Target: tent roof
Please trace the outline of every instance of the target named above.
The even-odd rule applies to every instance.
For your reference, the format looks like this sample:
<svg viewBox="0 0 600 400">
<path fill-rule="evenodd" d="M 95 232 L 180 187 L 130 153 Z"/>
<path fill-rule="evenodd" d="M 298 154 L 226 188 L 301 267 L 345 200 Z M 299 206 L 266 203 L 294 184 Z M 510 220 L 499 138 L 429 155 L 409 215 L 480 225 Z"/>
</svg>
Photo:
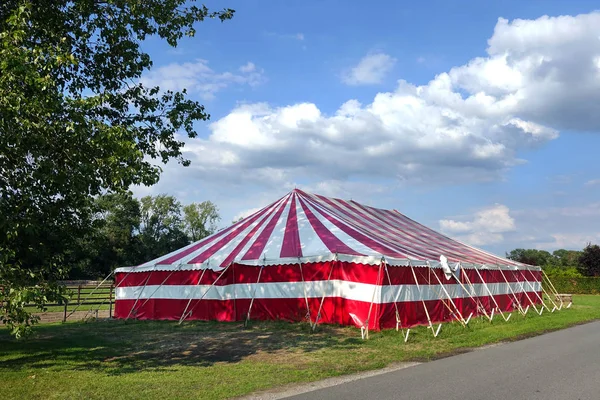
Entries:
<svg viewBox="0 0 600 400">
<path fill-rule="evenodd" d="M 449 262 L 460 262 L 466 267 L 478 265 L 501 266 L 508 268 L 527 267 L 523 264 L 502 258 L 452 239 L 414 221 L 395 210 L 380 209 L 349 201 L 312 194 L 296 189 L 280 199 L 238 222 L 188 246 L 136 267 L 120 268 L 116 272 L 139 272 L 153 270 L 221 269 L 233 263 L 251 265 L 280 265 L 332 260 L 336 259 L 367 264 L 379 264 L 383 257 L 389 265 L 425 265 L 429 262 L 439 265 L 440 255 L 446 256 Z"/>
</svg>

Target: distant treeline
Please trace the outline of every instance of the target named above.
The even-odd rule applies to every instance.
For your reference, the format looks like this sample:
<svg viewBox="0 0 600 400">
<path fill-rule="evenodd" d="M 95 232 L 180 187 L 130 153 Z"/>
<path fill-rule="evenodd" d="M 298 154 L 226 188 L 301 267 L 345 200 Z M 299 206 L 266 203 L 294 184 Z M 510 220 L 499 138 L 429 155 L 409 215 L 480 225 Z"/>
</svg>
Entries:
<svg viewBox="0 0 600 400">
<path fill-rule="evenodd" d="M 96 200 L 96 213 L 92 229 L 77 241 L 76 246 L 69 252 L 67 261 L 71 268 L 68 279 L 100 279 L 118 267 L 138 265 L 166 254 L 209 235 L 215 232 L 220 217 L 218 207 L 210 201 L 182 205 L 175 197 L 164 194 L 137 199 L 130 193 L 99 196 Z M 551 276 L 562 277 L 600 276 L 600 246 L 590 244 L 580 251 L 560 249 L 551 253 L 545 250 L 529 249 L 515 249 L 506 254 L 507 258 L 527 264 L 541 266 Z"/>
<path fill-rule="evenodd" d="M 516 249 L 506 253 L 506 257 L 512 260 L 528 264 L 542 267 L 547 274 L 556 277 L 574 278 L 583 276 L 600 277 L 600 246 L 589 243 L 582 251 L 560 249 L 551 253 L 545 250 L 529 249 Z"/>
<path fill-rule="evenodd" d="M 209 201 L 182 205 L 175 197 L 167 195 L 147 196 L 138 200 L 131 193 L 103 195 L 97 198 L 96 203 L 97 210 L 92 229 L 83 237 L 78 240 L 74 248 L 69 252 L 67 261 L 71 267 L 68 279 L 96 279 L 104 277 L 117 267 L 138 265 L 175 250 L 209 235 L 215 231 L 220 218 L 217 206 Z"/>
</svg>

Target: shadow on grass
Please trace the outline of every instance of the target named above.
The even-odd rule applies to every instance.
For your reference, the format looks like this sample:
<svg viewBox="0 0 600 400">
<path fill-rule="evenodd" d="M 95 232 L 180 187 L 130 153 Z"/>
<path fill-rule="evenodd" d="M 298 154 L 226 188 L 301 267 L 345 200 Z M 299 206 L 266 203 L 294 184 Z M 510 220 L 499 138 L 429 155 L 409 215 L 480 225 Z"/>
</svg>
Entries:
<svg viewBox="0 0 600 400">
<path fill-rule="evenodd" d="M 0 331 L 0 371 L 46 368 L 56 370 L 95 370 L 99 372 L 116 375 L 151 370 L 175 369 L 179 366 L 207 367 L 219 363 L 236 363 L 250 357 L 259 362 L 268 354 L 268 362 L 277 362 L 277 354 L 281 352 L 281 362 L 290 362 L 289 358 L 297 355 L 300 359 L 303 353 L 317 351 L 324 348 L 351 349 L 359 347 L 363 341 L 348 335 L 357 335 L 355 330 L 331 326 L 319 326 L 316 332 L 311 332 L 309 324 L 293 324 L 277 322 L 254 322 L 246 330 L 241 323 L 187 322 L 179 327 L 176 322 L 164 321 L 124 321 L 106 320 L 84 323 L 74 323 L 38 326 L 36 337 L 23 341 L 17 341 L 9 337 L 6 332 Z"/>
</svg>

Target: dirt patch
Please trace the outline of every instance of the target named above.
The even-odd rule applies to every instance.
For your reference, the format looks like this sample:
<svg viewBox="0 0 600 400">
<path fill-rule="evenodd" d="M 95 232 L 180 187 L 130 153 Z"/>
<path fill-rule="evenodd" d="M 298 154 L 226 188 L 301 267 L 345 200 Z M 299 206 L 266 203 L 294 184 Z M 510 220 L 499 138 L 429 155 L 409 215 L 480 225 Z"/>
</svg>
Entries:
<svg viewBox="0 0 600 400">
<path fill-rule="evenodd" d="M 77 311 L 72 314 L 67 311 L 68 321 L 75 321 L 87 319 L 92 318 L 109 318 L 109 310 L 100 310 L 96 313 L 95 311 L 91 312 L 83 310 L 81 311 Z M 64 318 L 64 311 L 59 312 L 34 313 L 41 318 L 40 319 L 39 323 L 48 323 L 63 322 Z"/>
</svg>

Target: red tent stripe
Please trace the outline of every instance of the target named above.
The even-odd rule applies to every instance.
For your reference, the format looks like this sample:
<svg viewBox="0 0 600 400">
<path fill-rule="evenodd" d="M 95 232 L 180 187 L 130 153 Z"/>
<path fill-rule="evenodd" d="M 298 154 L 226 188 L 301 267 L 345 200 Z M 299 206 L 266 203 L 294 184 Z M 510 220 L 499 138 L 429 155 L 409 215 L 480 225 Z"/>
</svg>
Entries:
<svg viewBox="0 0 600 400">
<path fill-rule="evenodd" d="M 327 229 L 312 212 L 301 198 L 299 198 L 300 204 L 310 224 L 320 239 L 332 253 L 337 253 L 362 256 L 363 254 L 354 250 L 348 246 Z"/>
<path fill-rule="evenodd" d="M 275 214 L 250 248 L 242 258 L 242 260 L 255 260 L 259 259 L 268 241 L 288 202 L 289 198 L 284 202 L 282 203 L 279 208 Z"/>
<path fill-rule="evenodd" d="M 249 241 L 253 238 L 256 233 L 265 222 L 269 218 L 270 214 L 266 214 L 242 240 L 229 255 L 225 258 L 221 264 L 221 267 L 225 267 L 235 260 L 235 258 L 243 249 Z"/>
<path fill-rule="evenodd" d="M 363 234 L 357 230 L 341 222 L 327 213 L 321 210 L 317 207 L 314 208 L 331 223 L 349 236 L 366 246 L 378 252 L 382 255 L 398 258 L 407 258 L 407 254 L 402 254 L 383 245 Z"/>
<path fill-rule="evenodd" d="M 281 250 L 280 257 L 284 258 L 291 257 L 302 257 L 302 251 L 299 234 L 296 207 L 296 194 L 292 197 L 290 209 L 288 216 Z"/>
<path fill-rule="evenodd" d="M 279 200 L 260 210 L 247 219 L 234 224 L 227 228 L 198 242 L 194 245 L 185 249 L 182 251 L 164 260 L 160 261 L 160 264 L 168 265 L 169 264 L 173 264 L 190 254 L 200 249 L 212 241 L 228 233 L 231 233 L 225 238 L 216 243 L 210 248 L 216 247 L 217 250 L 223 246 L 223 243 L 229 242 L 230 238 L 237 235 L 237 233 L 242 231 L 245 229 L 261 216 L 265 214 L 271 207 L 281 201 L 282 199 Z M 200 255 L 193 259 L 195 260 L 200 259 Z M 215 253 L 212 251 L 211 255 Z"/>
<path fill-rule="evenodd" d="M 358 210 L 352 208 L 350 204 L 340 199 L 335 199 L 347 209 L 343 208 L 329 199 L 319 196 L 325 202 L 333 207 L 336 214 L 343 213 L 348 219 L 349 224 L 356 229 L 367 235 L 371 235 L 375 234 L 385 245 L 395 250 L 414 257 L 425 255 L 429 257 L 436 257 L 436 254 L 421 248 L 419 252 L 415 252 L 412 248 L 414 244 L 405 240 L 405 238 L 394 235 L 384 226 Z M 351 214 L 349 210 L 357 214 L 359 218 Z M 360 220 L 361 217 L 368 222 Z"/>
<path fill-rule="evenodd" d="M 226 236 L 197 256 L 188 262 L 191 264 L 202 263 L 209 258 L 220 249 L 228 244 L 231 240 L 242 232 L 258 219 L 263 213 L 256 215 L 248 220 Z M 285 201 L 282 203 L 285 204 Z"/>
</svg>

